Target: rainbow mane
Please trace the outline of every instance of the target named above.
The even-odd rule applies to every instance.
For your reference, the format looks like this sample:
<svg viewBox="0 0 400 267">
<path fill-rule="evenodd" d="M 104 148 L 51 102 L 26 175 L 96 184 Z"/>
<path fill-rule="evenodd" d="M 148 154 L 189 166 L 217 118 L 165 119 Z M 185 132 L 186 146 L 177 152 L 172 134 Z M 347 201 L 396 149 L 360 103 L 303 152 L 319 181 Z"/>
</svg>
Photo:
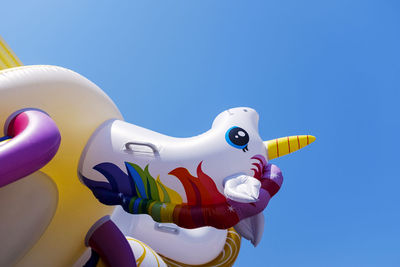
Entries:
<svg viewBox="0 0 400 267">
<path fill-rule="evenodd" d="M 129 162 L 125 162 L 127 173 L 123 171 L 116 165 L 109 162 L 105 162 L 97 165 L 93 168 L 104 176 L 108 182 L 104 182 L 94 181 L 82 176 L 82 180 L 93 192 L 100 202 L 107 205 L 120 205 L 128 212 L 132 214 L 149 214 L 155 221 L 165 223 L 174 223 L 185 228 L 195 228 L 209 225 L 219 228 L 225 229 L 234 225 L 239 221 L 239 217 L 235 210 L 227 201 L 224 195 L 219 192 L 212 178 L 203 172 L 202 167 L 202 162 L 199 163 L 197 169 L 197 177 L 193 176 L 186 168 L 178 167 L 168 173 L 176 177 L 183 185 L 188 203 L 182 203 L 182 199 L 178 193 L 164 185 L 157 176 L 157 181 L 149 172 L 148 164 L 143 170 L 139 165 Z"/>
</svg>

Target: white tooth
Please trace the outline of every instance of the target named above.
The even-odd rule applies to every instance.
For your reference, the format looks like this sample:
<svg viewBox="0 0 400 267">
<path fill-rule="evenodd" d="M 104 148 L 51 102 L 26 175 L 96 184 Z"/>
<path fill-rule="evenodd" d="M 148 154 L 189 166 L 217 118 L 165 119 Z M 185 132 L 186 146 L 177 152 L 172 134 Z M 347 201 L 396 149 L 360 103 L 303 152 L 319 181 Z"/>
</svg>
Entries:
<svg viewBox="0 0 400 267">
<path fill-rule="evenodd" d="M 264 216 L 262 212 L 259 213 L 253 216 L 242 220 L 237 224 L 234 227 L 237 232 L 242 236 L 248 240 L 250 240 L 253 245 L 257 246 L 261 240 L 263 234 L 264 228 Z"/>
<path fill-rule="evenodd" d="M 243 203 L 251 203 L 257 201 L 259 196 L 259 192 L 261 187 L 261 184 L 259 180 L 253 177 L 245 175 L 237 175 L 239 176 L 229 177 L 226 181 L 224 187 L 224 193 L 226 197 L 235 201 Z"/>
</svg>

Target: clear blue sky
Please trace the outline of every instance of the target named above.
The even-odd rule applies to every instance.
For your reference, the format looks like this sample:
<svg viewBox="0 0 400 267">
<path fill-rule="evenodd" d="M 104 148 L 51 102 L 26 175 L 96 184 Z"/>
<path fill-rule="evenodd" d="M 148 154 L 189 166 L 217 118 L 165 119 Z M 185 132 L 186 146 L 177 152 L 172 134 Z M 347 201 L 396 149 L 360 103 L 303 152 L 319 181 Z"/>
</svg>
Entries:
<svg viewBox="0 0 400 267">
<path fill-rule="evenodd" d="M 247 106 L 255 108 L 260 113 L 260 134 L 266 140 L 281 136 L 310 133 L 318 138 L 314 144 L 294 154 L 272 161 L 283 169 L 285 181 L 282 188 L 264 212 L 266 219 L 264 237 L 257 249 L 245 240 L 235 266 L 400 266 L 400 177 L 398 173 L 400 76 L 400 5 L 398 1 L 343 0 L 339 1 L 258 0 L 244 1 L 229 0 L 109 1 L 52 1 L 36 0 L 1 3 L 0 33 L 25 64 L 55 64 L 75 70 L 99 85 L 115 102 L 127 121 L 167 134 L 180 137 L 197 135 L 207 130 L 218 113 L 230 107 Z"/>
</svg>

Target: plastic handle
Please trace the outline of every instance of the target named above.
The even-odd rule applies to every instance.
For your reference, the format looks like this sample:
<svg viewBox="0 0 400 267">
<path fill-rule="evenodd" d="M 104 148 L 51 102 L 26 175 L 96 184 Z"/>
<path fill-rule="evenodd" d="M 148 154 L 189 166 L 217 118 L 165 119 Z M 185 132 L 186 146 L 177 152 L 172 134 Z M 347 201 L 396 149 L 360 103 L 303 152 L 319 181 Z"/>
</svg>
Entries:
<svg viewBox="0 0 400 267">
<path fill-rule="evenodd" d="M 170 233 L 178 235 L 179 233 L 179 228 L 171 226 L 168 226 L 164 224 L 159 223 L 155 223 L 155 229 L 162 232 Z"/>
<path fill-rule="evenodd" d="M 154 155 L 159 155 L 159 151 L 157 147 L 153 144 L 148 142 L 142 142 L 137 141 L 133 142 L 129 142 L 125 144 L 125 150 L 128 151 L 134 152 L 134 151 L 131 146 L 137 145 L 140 146 L 144 146 L 148 147 L 152 150 Z"/>
</svg>

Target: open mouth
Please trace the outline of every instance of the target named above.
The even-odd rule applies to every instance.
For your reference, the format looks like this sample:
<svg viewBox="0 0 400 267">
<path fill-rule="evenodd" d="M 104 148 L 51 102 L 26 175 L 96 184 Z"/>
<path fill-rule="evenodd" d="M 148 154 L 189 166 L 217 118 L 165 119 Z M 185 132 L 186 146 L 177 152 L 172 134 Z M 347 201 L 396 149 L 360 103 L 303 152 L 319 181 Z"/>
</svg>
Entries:
<svg viewBox="0 0 400 267">
<path fill-rule="evenodd" d="M 276 166 L 272 164 L 268 164 L 264 156 L 260 155 L 256 155 L 252 157 L 252 171 L 254 172 L 253 176 L 261 182 L 260 199 L 256 202 L 247 204 L 241 211 L 248 211 L 252 210 L 251 216 L 242 216 L 246 218 L 241 220 L 235 225 L 235 229 L 245 238 L 251 241 L 251 243 L 255 246 L 259 243 L 262 237 L 264 226 L 264 217 L 261 210 L 257 210 L 257 205 L 259 205 L 262 197 L 264 197 L 264 208 L 268 203 L 270 198 L 280 189 L 283 179 L 280 169 Z M 238 202 L 234 204 L 238 206 Z"/>
</svg>

